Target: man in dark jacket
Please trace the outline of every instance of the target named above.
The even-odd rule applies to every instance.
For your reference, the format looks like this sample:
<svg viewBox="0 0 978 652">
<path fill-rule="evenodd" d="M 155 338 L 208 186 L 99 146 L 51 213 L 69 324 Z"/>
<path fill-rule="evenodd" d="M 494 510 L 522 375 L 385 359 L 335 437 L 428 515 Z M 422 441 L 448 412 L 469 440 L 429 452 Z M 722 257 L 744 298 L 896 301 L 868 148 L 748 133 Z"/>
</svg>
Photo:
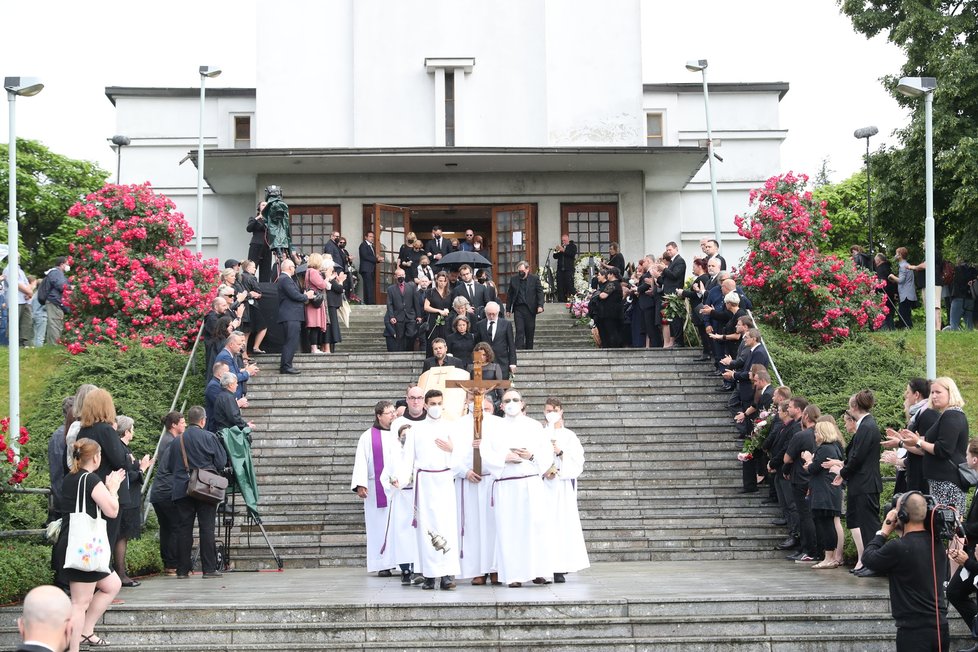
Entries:
<svg viewBox="0 0 978 652">
<path fill-rule="evenodd" d="M 491 302 L 485 306 L 485 320 L 478 322 L 476 329 L 476 339 L 480 342 L 487 342 L 493 350 L 495 361 L 501 368 L 504 380 L 509 378 L 511 374 L 516 372 L 517 364 L 517 350 L 511 322 L 499 316 L 500 308 L 499 303 Z"/>
<path fill-rule="evenodd" d="M 271 254 L 267 238 L 267 225 L 262 211 L 268 203 L 262 201 L 257 206 L 257 214 L 249 218 L 248 224 L 246 228 L 247 232 L 251 233 L 251 239 L 249 245 L 248 258 L 256 264 L 259 282 L 267 283 L 270 279 Z"/>
<path fill-rule="evenodd" d="M 290 259 L 284 259 L 281 265 L 281 274 L 276 283 L 279 303 L 278 322 L 282 324 L 283 336 L 283 343 L 280 364 L 280 372 L 286 374 L 300 374 L 299 370 L 293 368 L 293 359 L 299 345 L 300 329 L 304 319 L 304 304 L 310 300 L 316 294 L 311 288 L 302 294 L 293 277 L 295 270 L 295 263 Z"/>
<path fill-rule="evenodd" d="M 58 257 L 55 262 L 55 266 L 47 272 L 49 288 L 45 301 L 44 307 L 47 318 L 44 344 L 51 345 L 59 344 L 64 325 L 65 306 L 63 300 L 63 294 L 68 285 L 66 274 L 71 270 L 66 257 Z"/>
<path fill-rule="evenodd" d="M 528 261 L 519 261 L 517 268 L 518 273 L 511 280 L 507 296 L 507 315 L 514 318 L 516 329 L 516 348 L 521 349 L 533 349 L 536 316 L 544 311 L 544 294 L 539 277 L 530 273 L 530 267 Z"/>
<path fill-rule="evenodd" d="M 365 305 L 375 305 L 375 299 L 376 269 L 377 259 L 374 241 L 375 236 L 372 230 L 365 235 L 364 241 L 359 246 L 359 269 L 363 282 L 363 301 Z"/>
<path fill-rule="evenodd" d="M 214 433 L 204 430 L 206 419 L 203 407 L 193 406 L 188 410 L 186 419 L 189 425 L 179 440 L 169 447 L 170 465 L 172 472 L 172 486 L 171 497 L 178 515 L 178 555 L 177 578 L 187 578 L 191 570 L 191 552 L 193 541 L 193 523 L 197 520 L 201 563 L 204 578 L 218 577 L 222 574 L 218 568 L 215 540 L 215 527 L 216 505 L 187 495 L 190 471 L 197 469 L 206 469 L 220 473 L 227 464 L 227 456 L 223 445 Z"/>
<path fill-rule="evenodd" d="M 560 245 L 554 249 L 553 257 L 557 262 L 556 282 L 557 286 L 557 300 L 562 302 L 575 293 L 574 273 L 577 254 L 577 246 L 570 238 L 568 234 L 562 234 Z"/>
<path fill-rule="evenodd" d="M 385 317 L 386 327 L 393 333 L 387 336 L 388 351 L 402 351 L 409 350 L 409 345 L 417 335 L 420 318 L 417 310 L 418 300 L 418 289 L 414 283 L 406 281 L 406 273 L 402 268 L 395 271 L 395 283 L 387 287 L 387 309 Z"/>
</svg>

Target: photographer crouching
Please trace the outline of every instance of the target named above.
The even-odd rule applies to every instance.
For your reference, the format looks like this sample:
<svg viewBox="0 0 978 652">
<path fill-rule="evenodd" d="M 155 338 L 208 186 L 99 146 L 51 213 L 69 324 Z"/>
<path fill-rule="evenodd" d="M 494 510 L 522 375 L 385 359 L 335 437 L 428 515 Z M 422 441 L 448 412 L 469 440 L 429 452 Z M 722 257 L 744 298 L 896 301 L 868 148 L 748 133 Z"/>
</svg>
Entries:
<svg viewBox="0 0 978 652">
<path fill-rule="evenodd" d="M 938 509 L 938 514 L 934 514 L 924 495 L 915 490 L 895 497 L 881 528 L 866 546 L 862 559 L 864 565 L 876 573 L 888 573 L 891 609 L 897 628 L 896 651 L 901 652 L 947 652 L 950 643 L 943 588 L 947 572 L 947 563 L 942 539 L 946 538 L 944 510 Z M 900 531 L 900 537 L 887 542 L 890 533 Z M 955 523 L 952 513 L 950 527 L 954 529 Z"/>
</svg>

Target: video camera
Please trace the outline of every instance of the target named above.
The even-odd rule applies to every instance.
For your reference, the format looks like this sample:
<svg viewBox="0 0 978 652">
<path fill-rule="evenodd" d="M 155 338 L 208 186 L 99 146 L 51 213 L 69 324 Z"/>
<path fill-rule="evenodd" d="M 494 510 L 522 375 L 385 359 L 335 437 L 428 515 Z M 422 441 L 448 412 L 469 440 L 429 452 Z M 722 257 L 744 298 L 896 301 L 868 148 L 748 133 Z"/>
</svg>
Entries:
<svg viewBox="0 0 978 652">
<path fill-rule="evenodd" d="M 914 491 L 898 494 L 894 494 L 890 503 L 883 512 L 888 513 L 896 508 L 902 498 L 912 493 L 918 493 L 926 500 L 927 510 L 924 520 L 924 526 L 927 531 L 931 532 L 935 538 L 944 541 L 949 541 L 956 536 L 963 537 L 964 533 L 958 513 L 950 506 L 938 504 L 933 496 Z M 901 509 L 897 519 L 901 524 L 906 522 L 905 512 Z"/>
</svg>

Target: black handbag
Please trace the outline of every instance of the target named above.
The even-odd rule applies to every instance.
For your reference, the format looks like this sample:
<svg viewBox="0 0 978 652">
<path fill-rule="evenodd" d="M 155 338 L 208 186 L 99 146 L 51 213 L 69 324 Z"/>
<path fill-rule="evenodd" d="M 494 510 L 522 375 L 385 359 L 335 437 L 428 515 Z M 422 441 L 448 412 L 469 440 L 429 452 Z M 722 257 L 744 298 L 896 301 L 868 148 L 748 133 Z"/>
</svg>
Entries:
<svg viewBox="0 0 978 652">
<path fill-rule="evenodd" d="M 212 504 L 217 505 L 224 500 L 229 480 L 224 476 L 214 471 L 206 469 L 190 469 L 182 436 L 180 436 L 180 444 L 184 465 L 188 472 L 189 478 L 187 496 Z"/>
<path fill-rule="evenodd" d="M 317 292 L 309 301 L 310 305 L 316 308 L 320 307 L 324 304 L 325 298 L 325 292 Z"/>
</svg>

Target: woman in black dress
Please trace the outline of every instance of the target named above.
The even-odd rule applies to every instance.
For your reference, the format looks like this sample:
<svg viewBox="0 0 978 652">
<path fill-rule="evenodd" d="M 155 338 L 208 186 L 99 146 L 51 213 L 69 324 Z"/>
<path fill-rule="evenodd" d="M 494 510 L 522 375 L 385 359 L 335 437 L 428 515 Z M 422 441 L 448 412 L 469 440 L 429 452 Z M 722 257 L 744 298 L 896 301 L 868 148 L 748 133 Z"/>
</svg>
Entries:
<svg viewBox="0 0 978 652">
<path fill-rule="evenodd" d="M 338 316 L 338 310 L 342 305 L 344 294 L 344 283 L 347 275 L 341 271 L 337 273 L 337 268 L 331 264 L 329 257 L 325 257 L 323 270 L 326 286 L 326 301 L 329 323 L 326 330 L 326 342 L 323 349 L 328 353 L 335 353 L 337 344 L 342 341 L 340 320 Z"/>
<path fill-rule="evenodd" d="M 432 356 L 432 341 L 438 338 L 445 339 L 449 331 L 449 317 L 452 310 L 452 297 L 449 288 L 449 280 L 446 272 L 441 271 L 436 274 L 434 284 L 424 301 L 424 311 L 427 316 L 427 326 L 426 357 Z"/>
<path fill-rule="evenodd" d="M 834 417 L 827 415 L 819 418 L 814 427 L 816 448 L 815 452 L 804 451 L 800 454 L 805 461 L 803 466 L 810 474 L 809 495 L 816 532 L 816 537 L 819 548 L 824 552 L 824 559 L 811 567 L 817 569 L 834 569 L 843 564 L 843 544 L 844 539 L 841 522 L 842 504 L 842 486 L 833 484 L 834 477 L 829 470 L 822 467 L 822 463 L 829 459 L 844 459 L 843 447 L 845 442 L 835 423 Z"/>
<path fill-rule="evenodd" d="M 137 463 L 128 447 L 134 435 L 134 421 L 130 416 L 118 415 L 116 422 L 116 430 L 127 451 L 126 479 L 121 486 L 119 495 L 120 511 L 120 533 L 113 552 L 113 566 L 120 578 L 122 586 L 135 587 L 142 584 L 128 577 L 126 559 L 128 540 L 141 537 L 141 491 L 144 479 L 144 473 L 151 463 L 150 455 L 146 455 Z"/>
<path fill-rule="evenodd" d="M 116 572 L 92 572 L 64 568 L 70 528 L 69 514 L 75 511 L 77 502 L 84 500 L 86 513 L 95 519 L 97 510 L 101 510 L 103 517 L 115 518 L 119 511 L 118 490 L 127 472 L 122 468 L 107 474 L 104 484 L 96 472 L 104 462 L 99 444 L 91 439 L 80 437 L 73 445 L 71 451 L 73 462 L 71 470 L 63 482 L 61 510 L 65 515 L 59 537 L 52 554 L 52 568 L 58 576 L 58 584 L 69 585 L 72 607 L 70 651 L 77 652 L 82 642 L 91 647 L 106 646 L 110 643 L 94 634 L 94 626 L 108 608 L 122 586 Z M 121 444 L 113 431 L 113 437 Z M 80 501 L 79 490 L 83 497 Z"/>
<path fill-rule="evenodd" d="M 471 323 L 467 317 L 458 317 L 454 323 L 455 330 L 446 336 L 446 341 L 450 354 L 462 361 L 467 365 L 472 363 L 472 353 L 476 343 L 474 334 L 470 332 Z"/>
<path fill-rule="evenodd" d="M 417 240 L 416 236 L 414 232 L 409 232 L 406 236 L 405 244 L 400 247 L 398 257 L 398 266 L 405 271 L 407 282 L 413 282 L 415 278 L 414 269 L 415 265 L 420 261 L 420 255 L 418 255 L 416 260 L 414 259 L 415 253 L 414 244 Z"/>
<path fill-rule="evenodd" d="M 127 468 L 129 460 L 129 452 L 118 436 L 115 427 L 117 416 L 112 398 L 108 391 L 97 387 L 85 397 L 81 412 L 81 426 L 76 439 L 89 438 L 99 445 L 101 452 L 97 475 L 104 483 L 111 472 Z M 121 522 L 118 516 L 106 517 L 107 531 L 113 550 L 118 539 Z"/>
<path fill-rule="evenodd" d="M 259 302 L 262 296 L 256 275 L 256 263 L 251 260 L 246 260 L 241 263 L 241 271 L 240 282 L 248 294 L 246 301 L 249 307 L 248 312 L 250 323 L 250 332 L 254 334 L 252 352 L 260 354 L 265 352 L 260 348 L 267 333 L 267 322 L 261 309 Z"/>
</svg>

